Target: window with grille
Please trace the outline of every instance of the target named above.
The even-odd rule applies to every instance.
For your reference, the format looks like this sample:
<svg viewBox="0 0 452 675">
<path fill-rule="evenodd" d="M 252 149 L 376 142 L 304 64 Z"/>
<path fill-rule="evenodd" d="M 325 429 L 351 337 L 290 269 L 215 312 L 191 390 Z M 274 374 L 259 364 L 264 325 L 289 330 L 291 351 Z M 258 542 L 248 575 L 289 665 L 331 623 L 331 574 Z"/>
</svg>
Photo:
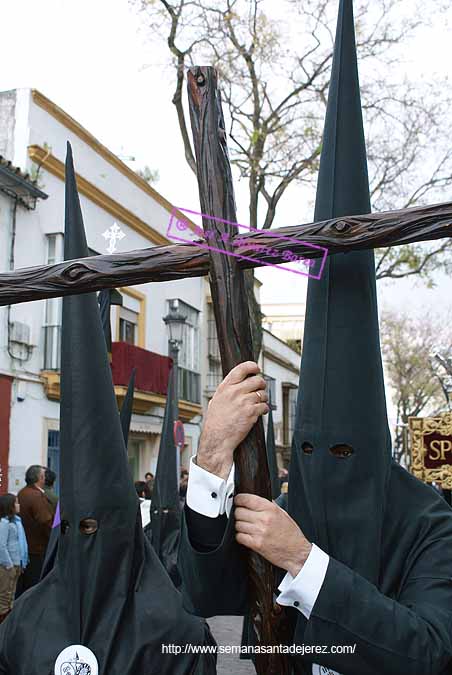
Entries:
<svg viewBox="0 0 452 675">
<path fill-rule="evenodd" d="M 297 402 L 298 388 L 290 388 L 289 391 L 289 421 L 288 425 L 289 431 L 289 444 L 291 444 L 295 428 L 296 410 Z"/>
<path fill-rule="evenodd" d="M 181 314 L 186 316 L 182 337 L 182 344 L 179 353 L 179 366 L 198 373 L 200 369 L 199 320 L 199 311 L 179 299 L 178 309 Z"/>
<path fill-rule="evenodd" d="M 207 391 L 211 392 L 215 390 L 223 379 L 222 374 L 221 359 L 213 308 L 212 303 L 208 303 L 208 311 L 207 326 L 208 330 L 208 367 L 206 387 Z"/>
<path fill-rule="evenodd" d="M 61 332 L 62 310 L 62 298 L 46 298 L 45 309 L 44 324 L 43 328 L 44 332 L 44 362 L 43 366 L 44 370 L 60 370 L 61 356 Z M 46 264 L 51 265 L 61 262 L 64 258 L 64 235 L 60 233 L 46 235 L 47 241 Z M 88 248 L 88 252 L 90 256 L 99 255 L 95 250 Z"/>
<path fill-rule="evenodd" d="M 177 308 L 178 312 L 186 317 L 185 323 L 183 327 L 182 340 L 179 351 L 178 358 L 178 374 L 179 396 L 181 399 L 196 403 L 200 403 L 200 349 L 199 310 L 179 299 L 168 300 L 168 310 L 177 303 Z"/>
<path fill-rule="evenodd" d="M 282 387 L 283 415 L 283 444 L 287 446 L 291 445 L 295 427 L 296 409 L 298 389 L 296 386 L 289 384 L 283 384 Z"/>
<path fill-rule="evenodd" d="M 120 335 L 119 340 L 122 341 L 127 342 L 130 344 L 136 344 L 136 324 L 121 318 L 120 319 Z"/>
<path fill-rule="evenodd" d="M 270 376 L 263 374 L 265 380 L 267 385 L 267 393 L 271 399 L 271 406 L 272 410 L 277 410 L 276 397 L 276 379 Z"/>
<path fill-rule="evenodd" d="M 136 345 L 138 341 L 138 313 L 124 307 L 119 307 L 119 340 L 134 345 Z"/>
<path fill-rule="evenodd" d="M 43 366 L 45 370 L 59 370 L 61 357 L 61 326 L 62 298 L 47 298 L 45 305 L 44 330 L 44 362 Z M 64 256 L 63 250 L 64 238 L 62 233 L 47 235 L 47 244 L 46 265 L 52 265 L 62 261 Z"/>
</svg>

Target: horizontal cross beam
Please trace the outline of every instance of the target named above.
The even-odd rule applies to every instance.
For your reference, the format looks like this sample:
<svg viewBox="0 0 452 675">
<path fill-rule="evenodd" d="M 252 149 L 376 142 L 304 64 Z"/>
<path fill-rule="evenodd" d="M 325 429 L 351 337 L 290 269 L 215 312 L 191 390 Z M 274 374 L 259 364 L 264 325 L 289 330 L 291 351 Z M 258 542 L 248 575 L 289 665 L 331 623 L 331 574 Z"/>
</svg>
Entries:
<svg viewBox="0 0 452 675">
<path fill-rule="evenodd" d="M 452 202 L 438 205 L 423 206 L 410 209 L 333 219 L 321 222 L 280 228 L 275 230 L 258 230 L 246 234 L 246 243 L 234 247 L 231 242 L 224 243 L 225 250 L 249 257 L 253 260 L 238 259 L 241 269 L 260 267 L 266 263 L 275 264 L 287 262 L 283 256 L 285 250 L 307 259 L 318 257 L 322 254 L 309 247 L 310 244 L 326 247 L 330 254 L 358 250 L 389 247 L 443 238 L 452 236 Z M 96 291 L 105 288 L 112 288 L 207 275 L 209 271 L 209 251 L 195 244 L 177 244 L 152 247 L 120 254 L 102 255 L 62 262 L 54 265 L 23 268 L 0 274 L 0 306 L 48 298 Z M 277 255 L 268 255 L 253 249 L 256 244 L 276 249 Z M 243 241 L 244 234 L 238 236 Z M 294 239 L 301 240 L 295 244 Z"/>
</svg>

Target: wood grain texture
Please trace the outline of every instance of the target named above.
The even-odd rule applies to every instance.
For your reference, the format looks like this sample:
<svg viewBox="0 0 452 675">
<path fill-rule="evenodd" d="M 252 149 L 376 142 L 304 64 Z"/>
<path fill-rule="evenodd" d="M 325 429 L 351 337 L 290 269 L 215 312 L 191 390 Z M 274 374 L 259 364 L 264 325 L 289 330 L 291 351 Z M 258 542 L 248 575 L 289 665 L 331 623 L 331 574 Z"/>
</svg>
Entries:
<svg viewBox="0 0 452 675">
<path fill-rule="evenodd" d="M 188 73 L 189 108 L 196 159 L 201 213 L 236 223 L 236 211 L 232 178 L 227 148 L 225 128 L 216 73 L 212 67 L 193 67 Z M 245 276 L 239 265 L 236 257 L 209 250 L 209 279 L 224 377 L 240 362 L 254 360 L 253 354 L 249 312 L 245 286 Z M 270 563 L 249 549 L 243 547 L 242 552 L 247 565 L 250 594 L 250 613 L 260 644 L 275 645 L 280 643 L 281 637 L 278 631 L 279 616 L 273 615 L 273 591 L 275 587 L 275 571 Z M 259 417 L 249 434 L 236 450 L 234 456 L 237 478 L 237 488 L 239 492 L 256 494 L 271 500 L 271 489 L 262 419 Z M 213 231 L 214 235 L 209 241 L 210 245 L 223 251 L 234 251 L 229 240 L 224 241 L 222 237 L 227 232 L 232 239 L 236 230 L 233 225 L 203 217 L 204 232 Z M 287 658 L 279 654 L 256 654 L 256 668 L 259 675 L 283 675 L 288 671 Z"/>
<path fill-rule="evenodd" d="M 0 306 L 59 296 L 82 293 L 109 288 L 207 275 L 209 270 L 209 250 L 193 244 L 177 244 L 147 248 L 120 254 L 102 255 L 59 263 L 55 265 L 24 268 L 0 274 Z M 270 231 L 274 236 L 267 231 L 250 232 L 245 239 L 250 245 L 231 246 L 236 254 L 249 256 L 253 261 L 236 258 L 238 267 L 244 269 L 262 266 L 264 261 L 275 264 L 284 262 L 283 253 L 288 250 L 306 258 L 316 258 L 319 254 L 305 244 L 313 244 L 327 247 L 330 254 L 348 251 L 394 246 L 443 238 L 452 236 L 452 203 L 426 206 L 404 210 L 333 219 L 321 222 L 281 228 Z M 277 257 L 254 251 L 251 245 L 269 246 L 281 253 Z M 297 244 L 279 237 L 301 240 Z M 233 236 L 238 234 L 234 227 Z"/>
</svg>

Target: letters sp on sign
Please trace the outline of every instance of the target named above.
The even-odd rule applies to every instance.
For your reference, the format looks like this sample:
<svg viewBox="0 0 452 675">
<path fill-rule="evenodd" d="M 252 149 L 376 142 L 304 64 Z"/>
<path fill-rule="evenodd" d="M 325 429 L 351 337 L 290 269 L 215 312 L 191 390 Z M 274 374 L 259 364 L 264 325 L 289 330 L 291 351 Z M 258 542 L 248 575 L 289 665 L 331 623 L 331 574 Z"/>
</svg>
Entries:
<svg viewBox="0 0 452 675">
<path fill-rule="evenodd" d="M 411 447 L 411 472 L 417 477 L 427 483 L 435 483 L 446 489 L 452 489 L 452 413 L 448 412 L 437 417 L 425 418 L 409 418 L 410 443 Z"/>
</svg>

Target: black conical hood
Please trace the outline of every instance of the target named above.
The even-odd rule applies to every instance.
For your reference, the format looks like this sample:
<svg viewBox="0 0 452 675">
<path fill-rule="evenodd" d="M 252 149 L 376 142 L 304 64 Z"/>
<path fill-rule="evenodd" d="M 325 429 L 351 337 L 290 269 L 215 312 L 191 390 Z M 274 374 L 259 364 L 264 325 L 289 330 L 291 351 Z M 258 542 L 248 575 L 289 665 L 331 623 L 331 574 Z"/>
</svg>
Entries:
<svg viewBox="0 0 452 675">
<path fill-rule="evenodd" d="M 125 588 L 135 581 L 132 577 L 137 568 L 140 554 L 135 545 L 135 530 L 138 518 L 139 504 L 128 465 L 123 436 L 115 396 L 105 340 L 95 293 L 63 298 L 61 385 L 61 493 L 60 498 L 61 520 L 70 524 L 59 543 L 59 559 L 67 563 L 70 574 L 73 603 L 70 609 L 74 627 L 74 640 L 82 638 L 90 622 L 102 608 L 112 590 L 110 575 L 106 573 L 107 560 L 121 559 L 121 573 L 117 582 Z M 77 190 L 71 150 L 69 145 L 66 163 L 66 199 L 65 260 L 89 256 Z M 95 535 L 88 536 L 80 532 L 79 523 L 87 517 L 97 520 L 98 530 Z"/>
<path fill-rule="evenodd" d="M 179 506 L 179 488 L 177 472 L 177 463 L 176 446 L 174 436 L 174 365 L 169 374 L 167 393 L 157 466 L 153 486 L 153 496 L 152 500 L 153 510 L 157 508 L 166 508 L 177 509 Z"/>
<path fill-rule="evenodd" d="M 98 300 L 101 318 L 108 354 L 111 354 L 112 350 L 111 319 L 111 305 L 123 305 L 123 300 L 121 294 L 115 289 L 104 289 L 99 292 Z"/>
<path fill-rule="evenodd" d="M 100 314 L 107 350 L 110 355 L 112 351 L 112 346 L 111 323 L 110 319 L 111 309 L 111 289 L 104 289 L 99 292 L 98 301 Z"/>
<path fill-rule="evenodd" d="M 328 258 L 321 280 L 309 280 L 300 382 L 290 475 L 289 508 L 309 536 L 326 551 L 374 582 L 378 576 L 385 495 L 390 463 L 390 438 L 388 429 L 379 337 L 374 256 L 372 251 L 333 255 Z M 357 65 L 352 0 L 341 0 L 326 117 L 315 212 L 315 220 L 370 212 L 369 187 Z M 354 453 L 349 457 L 338 457 L 329 449 L 339 444 L 348 444 Z"/>
<path fill-rule="evenodd" d="M 45 557 L 41 572 L 40 579 L 42 580 L 52 569 L 55 563 L 60 535 L 60 526 L 61 522 L 60 511 L 60 505 L 58 501 L 50 535 L 46 550 Z"/>
<path fill-rule="evenodd" d="M 129 382 L 127 392 L 121 407 L 120 415 L 120 419 L 124 442 L 127 449 L 131 419 L 133 407 L 134 388 L 135 384 L 136 369 L 134 367 Z"/>
<path fill-rule="evenodd" d="M 269 394 L 269 406 L 267 430 L 266 441 L 267 460 L 268 464 L 271 484 L 272 499 L 277 499 L 281 493 L 278 472 L 275 437 L 273 420 L 271 394 Z"/>
<path fill-rule="evenodd" d="M 45 559 L 41 574 L 41 580 L 50 572 L 54 565 L 56 558 L 60 536 L 60 525 L 61 521 L 60 514 L 60 504 L 58 503 L 51 533 L 46 551 Z M 129 382 L 128 389 L 121 408 L 120 415 L 120 419 L 124 442 L 127 449 L 132 411 L 135 379 L 136 369 L 133 369 Z"/>
<path fill-rule="evenodd" d="M 156 471 L 153 486 L 151 510 L 151 538 L 152 544 L 161 561 L 175 583 L 178 584 L 178 574 L 176 569 L 181 513 L 179 494 L 179 478 L 177 474 L 177 451 L 174 436 L 174 365 L 169 375 L 166 403 Z"/>
</svg>

